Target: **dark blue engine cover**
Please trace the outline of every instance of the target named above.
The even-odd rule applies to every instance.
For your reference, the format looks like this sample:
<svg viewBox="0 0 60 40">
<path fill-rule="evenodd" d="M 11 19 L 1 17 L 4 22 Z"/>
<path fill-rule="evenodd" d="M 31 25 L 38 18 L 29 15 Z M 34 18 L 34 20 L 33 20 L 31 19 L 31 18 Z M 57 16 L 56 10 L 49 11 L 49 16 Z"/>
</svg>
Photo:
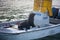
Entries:
<svg viewBox="0 0 60 40">
<path fill-rule="evenodd" d="M 52 10 L 53 14 L 53 18 L 58 18 L 59 16 L 58 17 L 59 13 L 58 15 L 59 9 L 58 8 L 54 8 L 53 6 Z"/>
</svg>

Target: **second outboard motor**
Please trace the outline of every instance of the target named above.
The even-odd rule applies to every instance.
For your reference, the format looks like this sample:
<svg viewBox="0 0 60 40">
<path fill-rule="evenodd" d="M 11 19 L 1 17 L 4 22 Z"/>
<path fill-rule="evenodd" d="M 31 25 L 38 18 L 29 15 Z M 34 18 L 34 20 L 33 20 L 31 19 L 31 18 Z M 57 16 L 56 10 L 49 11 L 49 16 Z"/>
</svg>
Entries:
<svg viewBox="0 0 60 40">
<path fill-rule="evenodd" d="M 59 8 L 58 17 L 56 18 L 60 19 L 60 10 Z"/>
<path fill-rule="evenodd" d="M 57 18 L 58 16 L 59 9 L 54 7 L 52 9 L 53 14 L 53 18 Z"/>
</svg>

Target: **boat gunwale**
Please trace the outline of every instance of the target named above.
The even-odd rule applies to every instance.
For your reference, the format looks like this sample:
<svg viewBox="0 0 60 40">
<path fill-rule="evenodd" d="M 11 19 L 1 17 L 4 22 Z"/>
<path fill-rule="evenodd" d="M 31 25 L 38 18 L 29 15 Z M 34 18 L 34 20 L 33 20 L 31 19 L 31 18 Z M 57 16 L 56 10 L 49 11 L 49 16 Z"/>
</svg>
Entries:
<svg viewBox="0 0 60 40">
<path fill-rule="evenodd" d="M 29 30 L 18 33 L 6 33 L 0 32 L 0 33 L 10 35 L 15 35 L 27 33 L 38 31 L 45 30 L 53 28 L 58 27 L 60 26 L 60 24 L 56 24 L 58 25 L 49 26 L 49 27 L 38 28 L 34 30 Z"/>
</svg>

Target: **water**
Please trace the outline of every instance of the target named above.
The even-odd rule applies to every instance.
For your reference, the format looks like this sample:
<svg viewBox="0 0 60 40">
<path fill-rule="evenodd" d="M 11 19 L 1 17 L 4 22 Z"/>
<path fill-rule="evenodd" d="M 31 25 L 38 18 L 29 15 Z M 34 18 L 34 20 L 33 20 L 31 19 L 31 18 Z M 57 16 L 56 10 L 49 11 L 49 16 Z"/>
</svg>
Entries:
<svg viewBox="0 0 60 40">
<path fill-rule="evenodd" d="M 37 40 L 60 40 L 60 34 L 56 34 L 56 35 L 44 37 L 45 38 L 34 39 Z"/>
<path fill-rule="evenodd" d="M 30 12 L 32 11 L 33 7 L 33 0 L 0 0 L 0 16 L 4 16 L 4 18 L 11 17 L 13 17 L 17 19 L 20 18 L 20 19 L 23 18 L 27 18 Z M 3 18 L 0 17 L 2 20 Z"/>
<path fill-rule="evenodd" d="M 52 36 L 48 36 L 43 38 L 34 39 L 34 40 L 60 40 L 60 34 L 57 34 Z M 6 40 L 5 38 L 0 38 L 0 40 Z M 8 39 L 7 40 L 8 40 Z"/>
<path fill-rule="evenodd" d="M 6 16 L 9 17 L 15 16 L 13 17 L 17 19 L 20 18 L 18 19 L 24 18 L 28 18 L 29 13 L 33 10 L 33 5 L 34 1 L 33 3 L 34 0 L 0 0 L 0 16 L 5 16 L 6 19 Z M 34 40 L 60 40 L 60 34 L 57 34 L 55 35 L 42 38 L 36 39 Z M 5 38 L 0 38 L 0 40 L 5 40 Z M 2 17 L 2 19 L 3 19 L 3 18 Z"/>
</svg>

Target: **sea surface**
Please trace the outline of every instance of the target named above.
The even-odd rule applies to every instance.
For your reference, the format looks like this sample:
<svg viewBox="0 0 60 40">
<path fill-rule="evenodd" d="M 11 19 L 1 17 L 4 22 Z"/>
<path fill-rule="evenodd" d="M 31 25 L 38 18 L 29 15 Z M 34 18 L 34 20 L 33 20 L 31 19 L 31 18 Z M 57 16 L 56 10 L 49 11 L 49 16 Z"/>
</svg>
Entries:
<svg viewBox="0 0 60 40">
<path fill-rule="evenodd" d="M 36 40 L 60 40 L 60 34 L 55 34 L 57 35 L 48 36 L 43 38 L 35 39 Z"/>
<path fill-rule="evenodd" d="M 29 13 L 33 10 L 33 6 L 34 0 L 0 0 L 0 16 L 5 16 L 10 17 L 14 16 L 14 19 L 21 19 L 24 18 L 22 19 L 28 18 Z M 56 35 L 44 37 L 45 38 L 34 39 L 37 40 L 60 40 L 60 34 L 56 34 Z M 4 38 L 0 38 L 0 40 L 4 40 Z M 57 0 L 55 0 L 55 1 L 56 1 Z"/>
<path fill-rule="evenodd" d="M 0 16 L 12 17 L 16 18 L 14 19 L 19 19 L 23 18 L 23 19 L 28 17 L 29 13 L 33 10 L 33 5 L 34 1 L 33 3 L 34 0 L 0 0 Z M 2 19 L 3 19 L 4 18 L 2 18 Z M 0 18 L 1 18 L 1 17 L 0 17 Z"/>
</svg>

